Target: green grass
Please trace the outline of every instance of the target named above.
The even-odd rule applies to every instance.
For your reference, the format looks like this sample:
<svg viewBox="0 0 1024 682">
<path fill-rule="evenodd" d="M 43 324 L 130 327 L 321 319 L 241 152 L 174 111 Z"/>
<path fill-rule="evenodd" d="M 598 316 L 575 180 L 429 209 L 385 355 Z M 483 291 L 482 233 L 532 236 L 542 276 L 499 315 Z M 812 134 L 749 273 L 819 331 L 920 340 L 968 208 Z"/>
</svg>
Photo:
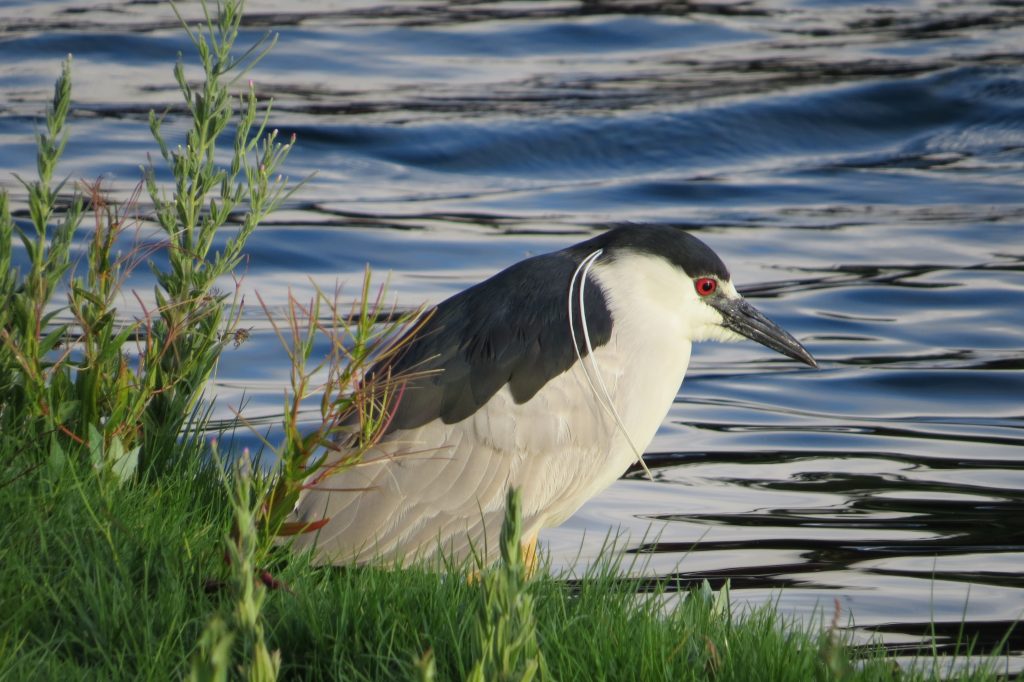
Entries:
<svg viewBox="0 0 1024 682">
<path fill-rule="evenodd" d="M 527 679 L 529 647 L 513 650 L 524 637 L 534 638 L 545 679 L 676 680 L 898 680 L 937 679 L 937 660 L 922 657 L 915 671 L 899 671 L 878 652 L 854 662 L 841 634 L 827 627 L 785 627 L 769 606 L 740 617 L 731 614 L 726 593 L 697 590 L 668 608 L 664 592 L 644 593 L 608 565 L 573 583 L 543 575 L 518 582 L 503 565 L 473 580 L 463 572 L 441 575 L 418 570 L 312 568 L 303 557 L 271 555 L 264 564 L 281 586 L 269 590 L 251 573 L 243 577 L 266 597 L 259 614 L 269 650 L 281 653 L 281 679 L 431 679 L 468 679 L 491 651 L 496 653 L 481 679 Z M 25 476 L 0 488 L 0 678 L 21 680 L 40 679 L 166 680 L 186 676 L 200 652 L 199 642 L 209 623 L 217 618 L 241 639 L 233 614 L 244 599 L 224 558 L 234 520 L 231 496 L 214 467 L 182 471 L 155 484 L 120 489 L 116 494 L 96 475 L 77 476 L 71 469 L 56 480 Z M 960 679 L 996 679 L 990 671 L 981 670 Z M 526 605 L 518 612 L 491 608 L 496 604 Z M 521 629 L 493 627 L 510 616 Z M 238 651 L 227 670 L 247 664 Z"/>
<path fill-rule="evenodd" d="M 205 613 L 213 607 L 203 592 L 203 579 L 218 572 L 227 509 L 216 501 L 222 494 L 209 478 L 171 477 L 157 485 L 126 488 L 113 495 L 92 474 L 79 478 L 70 470 L 56 481 L 25 477 L 6 486 L 0 494 L 0 513 L 3 519 L 0 541 L 4 571 L 0 589 L 0 626 L 8 643 L 0 668 L 8 679 L 163 679 L 179 674 L 204 625 Z"/>
<path fill-rule="evenodd" d="M 913 668 L 900 670 L 878 650 L 851 649 L 836 625 L 787 626 L 770 605 L 746 614 L 733 613 L 727 589 L 715 593 L 706 585 L 685 596 L 625 578 L 613 562 L 600 562 L 580 580 L 526 575 L 519 547 L 517 499 L 511 490 L 497 567 L 453 567 L 443 575 L 423 569 L 318 568 L 276 544 L 282 521 L 310 464 L 350 415 L 360 415 L 356 452 L 372 445 L 386 419 L 395 376 L 363 389 L 354 384 L 370 356 L 393 352 L 382 340 L 402 327 L 374 325 L 383 297 L 372 295 L 367 276 L 359 299 L 346 315 L 337 297 L 318 291 L 308 304 L 289 298 L 289 315 L 273 322 L 292 368 L 282 444 L 272 444 L 279 465 L 272 473 L 248 473 L 245 455 L 226 468 L 208 437 L 203 391 L 225 346 L 244 339 L 237 327 L 241 301 L 213 289 L 213 281 L 234 271 L 250 233 L 293 189 L 274 173 L 292 144 L 279 144 L 250 87 L 232 96 L 230 89 L 262 53 L 259 45 L 235 57 L 242 2 L 227 0 L 204 22 L 188 28 L 205 76 L 201 83 L 187 83 L 180 62 L 174 73 L 193 122 L 184 145 L 171 147 L 160 134 L 160 115 L 150 117 L 156 145 L 173 178 L 172 187 L 159 187 L 150 171 L 127 202 L 112 201 L 98 184 L 74 189 L 53 180 L 66 139 L 71 97 L 71 61 L 66 62 L 39 137 L 38 177 L 24 180 L 20 222 L 8 196 L 0 191 L 0 680 L 438 679 L 501 680 L 925 680 L 941 678 L 942 660 L 924 655 Z M 141 219 L 164 236 L 168 269 L 154 269 L 156 284 L 141 320 L 125 322 L 114 306 L 127 273 L 146 262 L 146 251 L 120 255 L 111 248 L 120 232 Z M 88 214 L 94 222 L 81 272 L 71 266 L 71 242 Z M 323 424 L 310 430 L 299 429 L 300 404 L 318 401 Z M 993 657 L 963 673 L 962 679 L 995 680 Z M 29 259 L 25 272 L 11 269 L 13 244 L 18 238 Z M 218 142 L 227 134 L 233 151 L 225 167 L 216 164 Z M 331 350 L 325 359 L 311 357 L 314 341 L 326 334 Z M 232 231 L 221 252 L 211 249 L 220 230 Z M 137 202 L 144 188 L 150 203 L 144 218 Z M 328 385 L 314 386 L 313 377 L 326 373 Z"/>
</svg>

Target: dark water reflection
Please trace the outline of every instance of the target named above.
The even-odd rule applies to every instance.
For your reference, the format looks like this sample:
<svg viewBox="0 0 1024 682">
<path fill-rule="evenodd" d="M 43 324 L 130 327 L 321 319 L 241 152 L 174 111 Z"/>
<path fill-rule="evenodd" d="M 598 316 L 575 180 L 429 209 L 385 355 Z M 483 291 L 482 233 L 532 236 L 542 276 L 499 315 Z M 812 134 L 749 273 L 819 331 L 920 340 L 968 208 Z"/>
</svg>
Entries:
<svg viewBox="0 0 1024 682">
<path fill-rule="evenodd" d="M 1024 120 L 1024 4 L 1008 2 L 757 0 L 742 3 L 688 2 L 374 3 L 314 0 L 298 11 L 268 2 L 250 2 L 249 39 L 272 27 L 280 44 L 254 73 L 257 90 L 276 99 L 275 126 L 299 139 L 287 172 L 295 178 L 317 171 L 291 204 L 252 238 L 246 287 L 281 305 L 290 286 L 303 296 L 342 277 L 351 292 L 366 261 L 391 274 L 391 290 L 403 308 L 438 300 L 527 255 L 557 248 L 605 226 L 630 221 L 674 222 L 700 233 L 727 261 L 741 289 L 806 344 L 823 363 L 814 373 L 751 344 L 698 347 L 685 385 L 648 455 L 656 481 L 631 473 L 545 538 L 556 569 L 593 558 L 610 528 L 621 530 L 620 548 L 637 573 L 681 586 L 699 579 L 730 580 L 741 603 L 777 600 L 787 612 L 831 618 L 834 603 L 901 653 L 932 632 L 954 639 L 961 627 L 991 647 L 1024 612 Z M 75 53 L 74 130 L 63 171 L 73 178 L 103 176 L 117 192 L 129 193 L 152 145 L 145 120 L 148 109 L 169 110 L 167 132 L 182 135 L 170 66 L 186 42 L 167 6 L 144 2 L 16 1 L 0 9 L 0 183 L 19 193 L 8 171 L 32 172 L 32 134 L 64 53 Z M 216 385 L 221 416 L 242 402 L 256 423 L 273 424 L 288 371 L 267 322 L 254 307 L 246 314 L 252 340 L 226 356 Z M 1024 638 L 1012 636 L 1010 669 L 1024 665 Z M 147 291 L 148 276 L 140 272 L 131 284 Z"/>
</svg>

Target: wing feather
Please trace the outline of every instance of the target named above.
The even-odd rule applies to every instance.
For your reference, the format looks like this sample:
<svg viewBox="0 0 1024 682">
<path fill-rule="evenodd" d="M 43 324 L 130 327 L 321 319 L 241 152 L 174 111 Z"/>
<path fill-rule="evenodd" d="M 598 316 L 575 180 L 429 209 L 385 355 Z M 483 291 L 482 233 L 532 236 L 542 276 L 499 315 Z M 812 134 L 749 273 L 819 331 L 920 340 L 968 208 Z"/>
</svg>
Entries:
<svg viewBox="0 0 1024 682">
<path fill-rule="evenodd" d="M 576 355 L 569 332 L 567 297 L 570 279 L 589 250 L 571 249 L 528 259 L 439 304 L 424 324 L 404 340 L 406 350 L 387 367 L 372 368 L 370 375 L 387 370 L 395 377 L 418 373 L 407 381 L 384 439 L 357 466 L 329 477 L 301 495 L 293 516 L 304 523 L 330 518 L 317 532 L 296 537 L 298 547 L 315 544 L 317 561 L 363 563 L 377 557 L 390 561 L 432 557 L 440 547 L 462 560 L 475 550 L 493 559 L 508 485 L 527 483 L 539 491 L 534 500 L 535 516 L 557 486 L 540 475 L 524 473 L 531 459 L 539 462 L 566 435 L 563 420 L 552 414 L 549 401 L 532 410 L 523 408 L 544 386 L 574 365 Z M 593 347 L 600 347 L 610 339 L 612 322 L 603 291 L 595 281 L 586 287 L 587 324 Z"/>
<path fill-rule="evenodd" d="M 527 259 L 439 304 L 412 338 L 405 339 L 406 349 L 388 368 L 396 375 L 402 372 L 427 371 L 432 375 L 409 381 L 391 427 L 397 430 L 415 428 L 439 417 L 449 425 L 469 417 L 505 385 L 509 385 L 517 403 L 525 403 L 546 383 L 571 367 L 577 358 L 569 332 L 567 297 L 570 281 L 586 251 L 575 248 Z M 592 280 L 585 289 L 588 331 L 594 348 L 600 347 L 610 339 L 612 320 L 602 289 Z M 577 319 L 577 330 L 583 327 Z"/>
</svg>

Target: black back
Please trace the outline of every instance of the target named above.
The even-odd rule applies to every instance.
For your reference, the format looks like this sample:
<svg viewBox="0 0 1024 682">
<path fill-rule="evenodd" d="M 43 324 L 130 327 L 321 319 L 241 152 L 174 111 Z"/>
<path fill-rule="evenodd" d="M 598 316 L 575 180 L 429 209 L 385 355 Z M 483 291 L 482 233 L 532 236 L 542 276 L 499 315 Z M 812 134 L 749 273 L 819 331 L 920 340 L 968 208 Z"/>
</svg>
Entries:
<svg viewBox="0 0 1024 682">
<path fill-rule="evenodd" d="M 621 227 L 560 251 L 533 257 L 515 264 L 492 277 L 440 303 L 421 327 L 414 331 L 403 352 L 390 363 L 392 374 L 431 372 L 407 381 L 388 431 L 413 428 L 439 418 L 450 424 L 469 417 L 507 383 L 517 404 L 532 398 L 548 381 L 570 368 L 577 358 L 569 328 L 568 292 L 572 276 L 586 256 L 602 248 L 601 260 L 613 259 L 628 251 L 655 253 L 682 267 L 691 276 L 714 274 L 727 280 L 729 274 L 717 256 L 704 244 L 676 227 L 655 225 Z M 594 349 L 609 341 L 613 325 L 604 290 L 589 277 L 584 292 L 588 334 Z M 574 322 L 580 355 L 587 355 L 579 315 L 577 279 L 573 308 Z M 376 366 L 370 374 L 384 369 Z"/>
</svg>

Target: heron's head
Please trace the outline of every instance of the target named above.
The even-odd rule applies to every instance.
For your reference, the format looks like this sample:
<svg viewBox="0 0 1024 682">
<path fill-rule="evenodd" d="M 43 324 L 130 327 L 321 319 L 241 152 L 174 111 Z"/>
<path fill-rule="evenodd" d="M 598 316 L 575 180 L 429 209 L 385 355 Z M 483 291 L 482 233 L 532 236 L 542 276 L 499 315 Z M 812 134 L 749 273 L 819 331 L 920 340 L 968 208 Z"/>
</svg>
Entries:
<svg viewBox="0 0 1024 682">
<path fill-rule="evenodd" d="M 739 294 L 724 263 L 705 243 L 676 227 L 647 225 L 621 228 L 605 233 L 602 245 L 604 267 L 599 263 L 596 268 L 619 271 L 599 278 L 610 284 L 609 293 L 630 289 L 622 301 L 649 301 L 676 320 L 681 333 L 689 341 L 734 341 L 746 338 L 813 367 L 818 367 L 815 359 L 795 338 L 763 314 Z"/>
</svg>

